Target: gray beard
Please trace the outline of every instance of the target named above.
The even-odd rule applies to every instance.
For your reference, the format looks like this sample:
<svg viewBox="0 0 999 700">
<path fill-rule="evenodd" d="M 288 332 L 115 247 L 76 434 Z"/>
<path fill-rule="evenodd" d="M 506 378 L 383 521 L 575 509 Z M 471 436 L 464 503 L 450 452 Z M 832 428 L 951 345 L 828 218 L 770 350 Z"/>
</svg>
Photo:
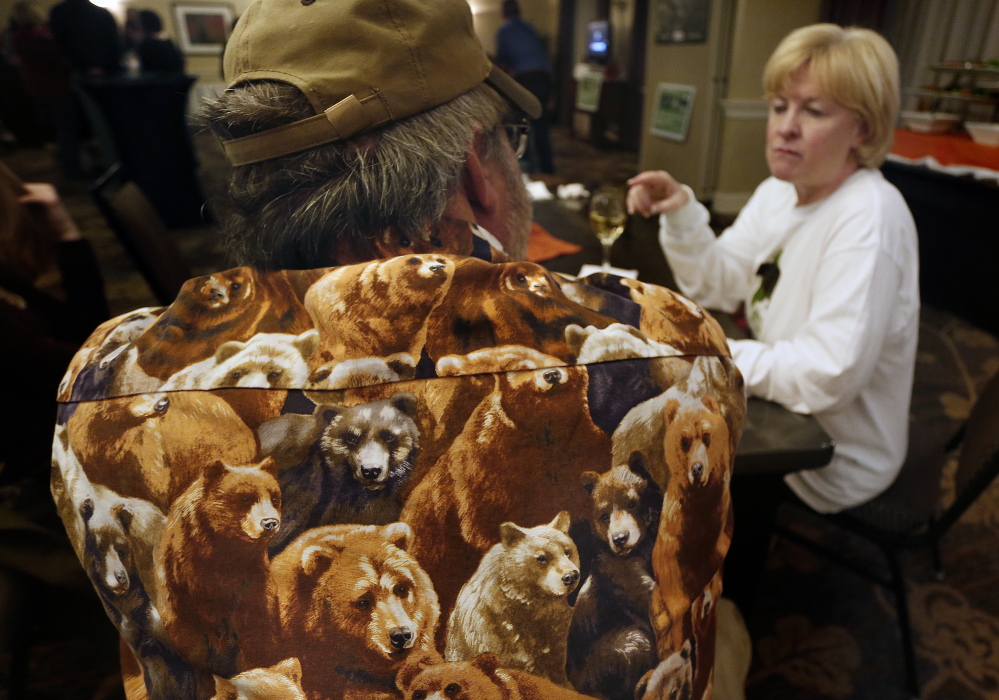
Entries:
<svg viewBox="0 0 999 700">
<path fill-rule="evenodd" d="M 528 241 L 533 217 L 533 208 L 532 201 L 526 187 L 517 161 L 512 157 L 505 157 L 503 161 L 503 176 L 509 198 L 510 210 L 508 222 L 509 240 L 506 246 L 506 252 L 513 260 L 520 261 L 526 259 Z"/>
</svg>

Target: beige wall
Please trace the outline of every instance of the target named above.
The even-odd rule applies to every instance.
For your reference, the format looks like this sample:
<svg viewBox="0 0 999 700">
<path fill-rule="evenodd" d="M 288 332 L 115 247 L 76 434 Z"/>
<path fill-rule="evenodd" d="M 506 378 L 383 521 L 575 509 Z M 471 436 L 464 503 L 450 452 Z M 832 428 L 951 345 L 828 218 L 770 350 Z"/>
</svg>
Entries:
<svg viewBox="0 0 999 700">
<path fill-rule="evenodd" d="M 722 62 L 724 55 L 721 51 L 727 36 L 727 23 L 734 0 L 712 0 L 707 42 L 696 44 L 676 44 L 660 45 L 655 42 L 657 11 L 657 2 L 650 3 L 647 39 L 647 55 L 646 76 L 644 84 L 645 102 L 639 156 L 639 169 L 666 169 L 679 180 L 691 186 L 699 198 L 704 198 L 710 194 L 710 182 L 713 165 L 710 153 L 713 146 L 712 133 L 715 127 L 718 107 L 715 76 L 724 76 L 726 68 Z M 696 92 L 686 141 L 676 142 L 649 133 L 657 85 L 663 82 L 695 86 Z"/>
<path fill-rule="evenodd" d="M 816 22 L 820 15 L 822 0 L 712 0 L 708 40 L 707 44 L 659 46 L 655 42 L 656 1 L 650 8 L 647 69 L 645 84 L 646 104 L 639 160 L 641 169 L 667 169 L 680 180 L 691 186 L 699 198 L 714 200 L 716 209 L 726 213 L 736 213 L 755 188 L 768 174 L 764 156 L 764 144 L 766 111 L 761 84 L 763 66 L 780 39 L 794 28 Z M 678 143 L 648 134 L 656 85 L 661 82 L 695 85 L 697 92 L 687 141 Z"/>
<path fill-rule="evenodd" d="M 820 18 L 821 0 L 739 0 L 733 17 L 730 67 L 727 98 L 722 103 L 722 124 L 719 137 L 717 178 L 712 196 L 715 211 L 732 215 L 742 207 L 758 184 L 769 175 L 764 152 L 766 111 L 761 80 L 765 63 L 782 38 L 792 29 L 816 22 Z"/>
</svg>

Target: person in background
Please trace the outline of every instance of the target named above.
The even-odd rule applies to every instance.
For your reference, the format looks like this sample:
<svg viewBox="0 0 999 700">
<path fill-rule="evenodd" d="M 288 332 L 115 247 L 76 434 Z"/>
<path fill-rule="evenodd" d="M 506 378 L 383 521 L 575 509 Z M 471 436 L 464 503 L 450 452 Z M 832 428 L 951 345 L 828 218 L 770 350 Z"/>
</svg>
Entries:
<svg viewBox="0 0 999 700">
<path fill-rule="evenodd" d="M 17 484 L 26 479 L 36 487 L 47 487 L 51 448 L 51 423 L 55 415 L 51 400 L 69 361 L 95 325 L 110 317 L 102 277 L 93 250 L 63 206 L 54 186 L 46 183 L 21 183 L 6 170 L 0 172 L 0 354 L 7 367 L 16 368 L 3 382 L 0 418 L 12 439 L 0 440 L 0 484 Z M 41 277 L 55 267 L 61 275 L 62 299 L 38 286 Z"/>
<path fill-rule="evenodd" d="M 80 115 L 70 81 L 72 69 L 57 47 L 50 32 L 37 8 L 30 2 L 20 2 L 15 5 L 11 18 L 15 27 L 11 40 L 19 71 L 26 89 L 40 118 L 54 127 L 57 146 L 57 159 L 62 173 L 65 177 L 75 179 L 82 178 L 84 174 L 80 163 Z"/>
<path fill-rule="evenodd" d="M 550 174 L 554 172 L 554 165 L 550 134 L 550 119 L 547 108 L 553 95 L 554 77 L 550 61 L 543 43 L 535 28 L 521 18 L 518 0 L 504 0 L 502 10 L 505 21 L 496 33 L 496 63 L 510 74 L 533 94 L 542 105 L 543 111 L 540 117 L 531 120 L 533 150 L 537 159 L 536 167 L 540 172 Z"/>
<path fill-rule="evenodd" d="M 77 74 L 95 76 L 120 74 L 123 48 L 118 26 L 112 14 L 106 9 L 93 4 L 90 0 L 64 0 L 51 8 L 49 16 L 49 25 L 56 43 Z"/>
<path fill-rule="evenodd" d="M 906 456 L 909 411 L 919 322 L 918 255 L 915 225 L 903 197 L 877 170 L 890 148 L 899 107 L 898 60 L 886 40 L 871 30 L 819 24 L 796 29 L 781 42 L 765 66 L 763 81 L 769 105 L 765 154 L 772 176 L 760 185 L 730 228 L 716 238 L 708 225 L 708 210 L 694 199 L 692 191 L 664 171 L 645 172 L 630 180 L 629 211 L 661 216 L 660 241 L 681 291 L 708 307 L 734 312 L 743 303 L 752 338 L 730 341 L 733 357 L 743 374 L 749 395 L 779 402 L 793 411 L 812 414 L 835 442 L 834 457 L 827 467 L 788 475 L 784 480 L 736 476 L 731 484 L 736 517 L 734 542 L 725 566 L 725 590 L 744 611 L 751 605 L 767 551 L 777 502 L 785 498 L 796 498 L 824 514 L 855 507 L 879 495 L 893 482 Z"/>
<path fill-rule="evenodd" d="M 134 46 L 142 73 L 184 73 L 184 59 L 181 53 L 170 39 L 161 37 L 163 29 L 162 21 L 156 12 L 146 9 L 138 10 L 138 36 Z"/>
</svg>

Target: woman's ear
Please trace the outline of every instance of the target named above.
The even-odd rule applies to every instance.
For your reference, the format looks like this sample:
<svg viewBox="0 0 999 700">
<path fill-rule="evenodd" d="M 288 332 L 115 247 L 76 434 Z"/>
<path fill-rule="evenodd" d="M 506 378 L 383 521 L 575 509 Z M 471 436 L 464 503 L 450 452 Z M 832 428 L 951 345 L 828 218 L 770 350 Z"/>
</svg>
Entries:
<svg viewBox="0 0 999 700">
<path fill-rule="evenodd" d="M 867 143 L 870 138 L 870 131 L 867 120 L 862 116 L 858 114 L 856 118 L 857 120 L 857 131 L 855 137 L 855 141 L 853 145 L 855 149 Z"/>
</svg>

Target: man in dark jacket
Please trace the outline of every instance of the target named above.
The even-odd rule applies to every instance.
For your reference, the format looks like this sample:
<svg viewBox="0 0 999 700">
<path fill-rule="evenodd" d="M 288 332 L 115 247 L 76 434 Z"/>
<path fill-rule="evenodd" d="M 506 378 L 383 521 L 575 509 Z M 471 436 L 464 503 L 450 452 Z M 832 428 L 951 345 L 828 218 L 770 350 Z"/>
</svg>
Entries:
<svg viewBox="0 0 999 700">
<path fill-rule="evenodd" d="M 64 0 L 52 8 L 49 19 L 50 30 L 61 50 L 77 73 L 92 75 L 114 75 L 121 71 L 120 61 L 123 49 L 116 20 L 108 10 L 97 6 L 88 0 Z"/>
</svg>

